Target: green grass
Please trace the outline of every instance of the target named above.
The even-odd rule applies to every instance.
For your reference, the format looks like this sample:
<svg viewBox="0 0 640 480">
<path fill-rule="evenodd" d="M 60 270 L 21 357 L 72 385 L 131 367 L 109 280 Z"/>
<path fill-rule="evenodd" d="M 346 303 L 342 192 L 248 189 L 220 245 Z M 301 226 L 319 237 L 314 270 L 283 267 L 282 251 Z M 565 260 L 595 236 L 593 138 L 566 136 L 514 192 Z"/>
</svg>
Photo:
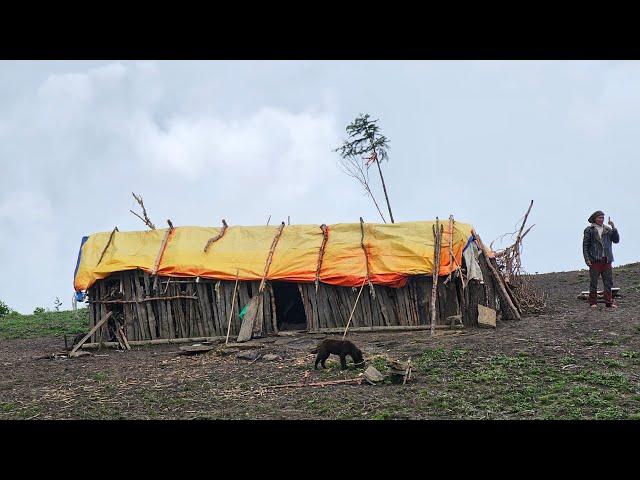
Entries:
<svg viewBox="0 0 640 480">
<path fill-rule="evenodd" d="M 71 335 L 87 331 L 89 323 L 88 309 L 84 308 L 74 311 L 47 312 L 30 315 L 22 315 L 15 312 L 0 318 L 0 339 L 23 339 L 46 336 L 61 336 L 66 333 Z"/>
<path fill-rule="evenodd" d="M 624 367 L 620 362 L 611 361 L 602 366 L 590 365 L 583 368 L 562 368 L 570 365 L 569 360 L 557 364 L 522 353 L 512 356 L 498 354 L 482 359 L 469 355 L 463 350 L 447 350 L 443 348 L 425 350 L 417 365 L 421 375 L 426 376 L 427 387 L 418 392 L 422 408 L 438 417 L 455 418 L 527 418 L 550 419 L 615 419 L 628 418 L 640 409 L 640 396 L 626 376 L 610 369 Z"/>
</svg>

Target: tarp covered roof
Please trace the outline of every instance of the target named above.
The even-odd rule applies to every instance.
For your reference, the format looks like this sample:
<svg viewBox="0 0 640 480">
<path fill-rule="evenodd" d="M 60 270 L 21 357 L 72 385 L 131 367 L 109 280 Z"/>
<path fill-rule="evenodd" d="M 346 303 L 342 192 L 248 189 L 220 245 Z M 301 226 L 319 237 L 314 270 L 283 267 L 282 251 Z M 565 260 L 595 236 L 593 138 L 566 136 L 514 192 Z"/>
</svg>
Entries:
<svg viewBox="0 0 640 480">
<path fill-rule="evenodd" d="M 408 276 L 433 273 L 435 240 L 433 227 L 436 221 L 419 221 L 390 224 L 363 224 L 366 257 L 361 245 L 361 225 L 357 223 L 327 225 L 328 236 L 318 278 L 324 283 L 345 286 L 360 286 L 367 276 L 367 260 L 372 283 L 397 287 L 405 286 Z M 210 227 L 176 227 L 170 232 L 156 272 L 165 276 L 210 278 L 235 281 L 237 271 L 240 280 L 253 281 L 262 279 L 272 243 L 280 227 L 276 226 L 229 226 L 222 237 L 204 251 L 207 241 L 221 233 L 222 228 Z M 82 244 L 74 284 L 76 291 L 86 290 L 96 281 L 116 272 L 140 268 L 152 274 L 167 229 L 116 233 L 105 251 L 111 232 L 91 234 Z M 320 225 L 286 225 L 275 248 L 266 279 L 299 282 L 315 282 L 319 255 L 324 236 Z M 471 224 L 453 222 L 453 233 L 449 233 L 449 223 L 444 220 L 439 275 L 447 275 L 461 263 L 463 250 L 472 231 Z M 454 261 L 450 259 L 449 240 L 451 236 Z M 104 250 L 104 257 L 98 262 Z"/>
</svg>

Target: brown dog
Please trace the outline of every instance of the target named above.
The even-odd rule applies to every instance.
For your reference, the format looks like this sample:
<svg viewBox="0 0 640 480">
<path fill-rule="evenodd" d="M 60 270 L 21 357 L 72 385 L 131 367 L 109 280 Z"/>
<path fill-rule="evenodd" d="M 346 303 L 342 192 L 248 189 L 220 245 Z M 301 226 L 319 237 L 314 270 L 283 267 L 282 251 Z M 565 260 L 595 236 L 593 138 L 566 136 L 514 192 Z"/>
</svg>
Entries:
<svg viewBox="0 0 640 480">
<path fill-rule="evenodd" d="M 326 368 L 325 363 L 330 354 L 334 354 L 340 356 L 341 369 L 347 369 L 346 357 L 347 355 L 351 357 L 356 367 L 361 367 L 365 364 L 361 350 L 351 342 L 346 340 L 328 339 L 324 339 L 317 347 L 310 352 L 313 353 L 317 353 L 315 361 L 315 369 L 319 368 L 317 363 L 321 363 L 322 368 Z"/>
</svg>

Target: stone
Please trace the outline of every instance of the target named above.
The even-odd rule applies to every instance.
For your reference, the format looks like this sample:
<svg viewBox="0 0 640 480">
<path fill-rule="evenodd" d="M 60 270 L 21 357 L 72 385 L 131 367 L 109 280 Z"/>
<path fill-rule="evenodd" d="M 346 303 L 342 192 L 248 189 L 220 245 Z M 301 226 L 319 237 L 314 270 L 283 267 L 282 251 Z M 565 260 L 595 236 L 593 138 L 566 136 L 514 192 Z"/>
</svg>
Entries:
<svg viewBox="0 0 640 480">
<path fill-rule="evenodd" d="M 383 374 L 373 366 L 368 366 L 364 373 L 365 378 L 370 382 L 373 383 L 379 382 L 383 380 L 385 378 Z"/>
<path fill-rule="evenodd" d="M 261 354 L 260 353 L 255 351 L 256 350 L 248 350 L 237 354 L 236 357 L 237 359 L 248 360 L 252 361 L 257 359 Z"/>
<path fill-rule="evenodd" d="M 275 354 L 265 354 L 262 358 L 263 361 L 271 361 L 280 360 L 280 356 L 279 356 Z"/>
</svg>

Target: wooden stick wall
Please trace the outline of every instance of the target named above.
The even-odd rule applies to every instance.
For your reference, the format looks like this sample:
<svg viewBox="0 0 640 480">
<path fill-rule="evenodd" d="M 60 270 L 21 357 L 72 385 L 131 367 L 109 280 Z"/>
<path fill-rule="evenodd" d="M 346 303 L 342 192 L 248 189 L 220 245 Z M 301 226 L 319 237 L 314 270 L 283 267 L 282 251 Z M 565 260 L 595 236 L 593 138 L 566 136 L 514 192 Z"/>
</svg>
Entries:
<svg viewBox="0 0 640 480">
<path fill-rule="evenodd" d="M 109 311 L 113 312 L 112 318 L 93 335 L 91 342 L 112 342 L 116 323 L 123 326 L 128 340 L 137 341 L 170 338 L 209 337 L 226 335 L 234 282 L 203 279 L 159 277 L 154 291 L 154 277 L 140 270 L 115 273 L 93 285 L 89 291 L 92 327 Z M 424 275 L 411 277 L 405 287 L 397 289 L 375 285 L 375 296 L 368 290 L 361 295 L 352 320 L 352 327 L 419 326 L 430 325 L 430 304 L 432 277 Z M 499 301 L 490 271 L 481 255 L 480 263 L 485 282 L 470 280 L 464 290 L 459 275 L 454 274 L 448 282 L 439 282 L 436 303 L 436 325 L 450 325 L 450 317 L 459 316 L 465 326 L 477 325 L 477 304 L 500 310 Z M 313 332 L 322 329 L 344 327 L 357 296 L 358 289 L 321 284 L 308 283 L 297 284 L 306 316 L 307 330 Z M 237 335 L 241 326 L 240 311 L 259 290 L 260 281 L 240 282 L 231 327 L 231 335 Z M 273 287 L 269 284 L 264 290 L 264 312 L 261 331 L 267 335 L 277 333 L 276 300 Z"/>
</svg>

